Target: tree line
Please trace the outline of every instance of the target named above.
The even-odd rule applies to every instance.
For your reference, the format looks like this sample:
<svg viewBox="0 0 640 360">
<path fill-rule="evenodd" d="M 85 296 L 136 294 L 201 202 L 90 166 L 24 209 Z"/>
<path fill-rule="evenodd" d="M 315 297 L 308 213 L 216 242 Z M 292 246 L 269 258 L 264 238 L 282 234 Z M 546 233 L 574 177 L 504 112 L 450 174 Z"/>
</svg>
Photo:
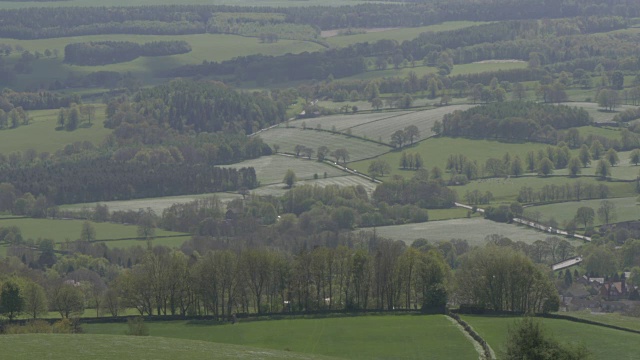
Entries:
<svg viewBox="0 0 640 360">
<path fill-rule="evenodd" d="M 66 45 L 64 51 L 64 61 L 70 64 L 77 65 L 90 65 L 90 66 L 111 64 L 131 61 L 142 56 L 161 56 L 181 54 L 187 53 L 191 51 L 191 47 L 187 42 L 183 41 L 158 41 L 141 44 L 127 41 L 108 41 L 92 42 L 74 43 Z"/>
</svg>

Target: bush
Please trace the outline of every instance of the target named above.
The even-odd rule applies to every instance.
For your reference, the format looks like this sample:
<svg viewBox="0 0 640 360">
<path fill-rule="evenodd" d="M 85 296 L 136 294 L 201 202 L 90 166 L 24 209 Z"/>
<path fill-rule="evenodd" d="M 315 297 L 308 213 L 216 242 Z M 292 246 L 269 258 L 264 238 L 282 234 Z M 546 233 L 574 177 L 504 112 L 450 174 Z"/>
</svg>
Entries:
<svg viewBox="0 0 640 360">
<path fill-rule="evenodd" d="M 53 324 L 52 329 L 53 327 L 53 333 L 68 334 L 74 333 L 73 332 L 74 327 L 71 320 L 67 318 L 65 318 Z"/>
<path fill-rule="evenodd" d="M 148 336 L 149 332 L 148 328 L 144 322 L 144 319 L 141 317 L 130 318 L 127 322 L 128 328 L 127 335 L 138 336 Z"/>
</svg>

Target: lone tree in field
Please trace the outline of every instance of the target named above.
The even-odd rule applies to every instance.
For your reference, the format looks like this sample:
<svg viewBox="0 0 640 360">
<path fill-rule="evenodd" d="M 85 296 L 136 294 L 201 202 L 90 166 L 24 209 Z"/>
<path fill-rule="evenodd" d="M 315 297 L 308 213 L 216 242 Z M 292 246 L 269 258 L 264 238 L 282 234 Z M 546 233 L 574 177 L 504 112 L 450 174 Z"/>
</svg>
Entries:
<svg viewBox="0 0 640 360">
<path fill-rule="evenodd" d="M 619 163 L 619 158 L 617 153 L 614 148 L 610 148 L 605 154 L 605 159 L 607 159 L 611 165 L 612 166 L 614 166 Z"/>
<path fill-rule="evenodd" d="M 636 149 L 632 151 L 629 158 L 631 163 L 632 163 L 637 166 L 640 162 L 640 149 Z"/>
<path fill-rule="evenodd" d="M 370 163 L 368 170 L 371 176 L 374 177 L 383 176 L 391 171 L 391 167 L 387 161 L 383 159 L 376 159 Z"/>
<path fill-rule="evenodd" d="M 577 176 L 581 171 L 582 163 L 578 157 L 572 157 L 569 161 L 567 165 L 567 167 L 569 171 L 570 176 L 573 177 Z"/>
<path fill-rule="evenodd" d="M 35 319 L 39 316 L 48 314 L 48 304 L 47 300 L 46 293 L 43 287 L 36 283 L 29 281 L 25 287 L 23 292 L 25 303 L 24 309 L 26 314 Z"/>
<path fill-rule="evenodd" d="M 323 145 L 318 148 L 316 152 L 318 160 L 319 161 L 321 162 L 325 160 L 326 156 L 330 153 L 330 151 L 328 147 Z"/>
<path fill-rule="evenodd" d="M 94 226 L 89 221 L 85 221 L 82 226 L 81 235 L 80 233 L 80 238 L 82 241 L 91 242 L 96 240 L 96 231 Z"/>
<path fill-rule="evenodd" d="M 414 139 L 416 139 L 420 137 L 420 132 L 417 126 L 413 125 L 412 125 L 405 127 L 404 131 L 405 135 L 405 139 L 408 139 L 411 145 L 414 143 Z"/>
<path fill-rule="evenodd" d="M 600 159 L 597 164 L 595 171 L 595 175 L 599 176 L 601 178 L 600 179 L 604 180 L 611 176 L 611 165 L 608 160 L 604 159 Z"/>
<path fill-rule="evenodd" d="M 577 211 L 575 218 L 576 222 L 578 222 L 584 224 L 584 225 L 585 230 L 588 226 L 593 224 L 595 217 L 595 211 L 590 207 L 580 207 Z"/>
<path fill-rule="evenodd" d="M 377 97 L 371 100 L 371 102 L 372 107 L 374 107 L 378 112 L 384 105 L 383 101 L 381 98 Z"/>
<path fill-rule="evenodd" d="M 153 210 L 149 208 L 145 210 L 141 210 L 141 216 L 139 216 L 137 233 L 140 238 L 149 239 L 153 238 L 155 235 L 156 222 L 156 218 L 155 214 Z"/>
<path fill-rule="evenodd" d="M 332 155 L 336 160 L 338 164 L 342 158 L 342 160 L 343 165 L 345 165 L 349 159 L 349 154 L 347 150 L 343 148 L 339 148 L 341 149 L 336 149 L 332 154 Z"/>
<path fill-rule="evenodd" d="M 594 140 L 591 145 L 590 150 L 592 157 L 593 160 L 598 160 L 602 156 L 604 152 L 604 148 L 602 144 L 597 140 Z"/>
<path fill-rule="evenodd" d="M 287 186 L 288 188 L 292 188 L 294 184 L 296 181 L 296 176 L 292 169 L 288 169 L 284 177 L 283 181 Z"/>
<path fill-rule="evenodd" d="M 15 317 L 22 313 L 24 306 L 24 299 L 21 293 L 19 286 L 14 281 L 8 281 L 3 284 L 0 294 L 0 310 L 4 316 L 8 317 L 11 323 Z"/>
<path fill-rule="evenodd" d="M 578 156 L 584 167 L 587 167 L 591 162 L 591 154 L 586 144 L 583 144 L 580 149 L 579 154 Z"/>
<path fill-rule="evenodd" d="M 616 219 L 617 217 L 615 204 L 608 200 L 604 200 L 600 202 L 600 206 L 597 211 L 598 217 L 603 223 L 608 224 Z"/>
<path fill-rule="evenodd" d="M 406 140 L 406 133 L 402 130 L 396 130 L 391 136 L 391 143 L 394 147 L 401 148 L 402 148 Z"/>
<path fill-rule="evenodd" d="M 544 177 L 548 176 L 553 173 L 554 167 L 553 163 L 547 156 L 539 161 L 537 169 L 539 175 L 546 176 Z"/>
</svg>

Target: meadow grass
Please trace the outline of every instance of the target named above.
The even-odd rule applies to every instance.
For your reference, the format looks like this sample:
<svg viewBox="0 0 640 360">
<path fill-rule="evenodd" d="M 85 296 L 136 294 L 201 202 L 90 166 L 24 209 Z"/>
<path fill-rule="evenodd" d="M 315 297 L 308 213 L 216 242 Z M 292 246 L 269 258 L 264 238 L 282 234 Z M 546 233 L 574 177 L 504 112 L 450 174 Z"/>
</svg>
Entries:
<svg viewBox="0 0 640 360">
<path fill-rule="evenodd" d="M 151 338 L 158 336 L 170 338 L 210 341 L 280 350 L 288 350 L 300 353 L 323 355 L 354 359 L 422 359 L 426 358 L 439 359 L 477 359 L 478 355 L 471 344 L 454 324 L 441 315 L 425 316 L 400 315 L 368 316 L 340 318 L 280 320 L 248 322 L 241 321 L 236 324 L 217 325 L 204 322 L 191 323 L 183 321 L 161 322 L 148 322 Z M 122 334 L 126 329 L 126 324 L 85 324 L 83 329 L 89 334 Z"/>
<path fill-rule="evenodd" d="M 568 202 L 553 204 L 528 207 L 525 210 L 525 215 L 531 218 L 533 213 L 538 212 L 542 215 L 542 220 L 547 220 L 553 218 L 561 224 L 566 221 L 572 220 L 575 216 L 578 208 L 583 207 L 591 207 L 596 213 L 593 226 L 599 226 L 605 224 L 597 215 L 597 211 L 603 200 L 597 200 L 584 200 L 577 202 Z M 640 220 L 640 207 L 637 201 L 637 197 L 632 197 L 605 199 L 615 205 L 615 209 L 616 217 L 613 222 L 635 221 Z M 585 224 L 577 223 L 578 228 L 583 228 Z"/>
<path fill-rule="evenodd" d="M 375 229 L 377 236 L 391 239 L 404 241 L 409 244 L 418 239 L 426 239 L 431 242 L 448 241 L 452 239 L 463 239 L 468 241 L 471 246 L 481 246 L 486 244 L 486 237 L 490 235 L 497 234 L 515 241 L 522 241 L 530 244 L 538 240 L 544 240 L 548 235 L 543 232 L 532 229 L 528 227 L 512 224 L 498 223 L 478 217 L 474 217 L 469 219 L 465 218 L 437 221 L 430 221 L 422 223 L 377 227 Z M 363 228 L 354 231 L 361 232 L 372 232 L 374 228 Z M 575 246 L 579 243 L 575 241 Z"/>
<path fill-rule="evenodd" d="M 267 44 L 260 42 L 258 38 L 224 34 L 157 35 L 142 35 L 110 34 L 30 40 L 19 40 L 0 38 L 0 42 L 13 45 L 19 44 L 29 51 L 38 51 L 42 53 L 47 49 L 59 51 L 59 57 L 42 58 L 33 63 L 33 73 L 24 75 L 18 75 L 17 87 L 40 83 L 46 81 L 62 80 L 66 79 L 69 73 L 82 74 L 98 71 L 130 72 L 147 83 L 159 82 L 158 73 L 183 65 L 201 64 L 203 60 L 212 61 L 220 61 L 229 60 L 235 57 L 255 54 L 274 55 L 282 55 L 288 53 L 312 52 L 322 50 L 322 46 L 313 42 L 293 40 L 280 40 L 276 43 Z M 140 57 L 132 61 L 101 66 L 77 66 L 63 63 L 64 47 L 70 43 L 94 41 L 127 41 L 141 43 L 156 41 L 172 41 L 182 39 L 191 45 L 192 51 L 186 54 L 152 57 Z M 15 61 L 20 55 L 15 52 L 10 56 L 9 61 Z"/>
<path fill-rule="evenodd" d="M 316 180 L 309 180 L 297 181 L 294 187 L 298 186 L 307 185 L 323 187 L 331 185 L 336 185 L 341 187 L 352 186 L 363 186 L 366 192 L 370 195 L 373 193 L 377 184 L 372 182 L 369 180 L 356 175 L 347 175 L 345 172 L 345 175 L 326 178 L 327 179 L 321 177 Z M 257 188 L 257 189 L 252 190 L 252 194 L 263 196 L 283 196 L 289 189 L 281 183 L 279 184 L 274 184 Z"/>
<path fill-rule="evenodd" d="M 247 160 L 239 163 L 228 165 L 224 165 L 224 167 L 233 168 L 254 167 L 258 179 L 262 185 L 277 184 L 282 184 L 286 171 L 290 169 L 294 171 L 298 180 L 310 180 L 314 179 L 314 175 L 318 175 L 319 178 L 323 178 L 326 172 L 327 177 L 344 176 L 345 172 L 333 166 L 313 160 L 277 155 L 264 156 L 257 159 Z M 304 143 L 299 143 L 308 146 Z"/>
<path fill-rule="evenodd" d="M 277 127 L 263 132 L 259 135 L 265 143 L 273 147 L 275 144 L 280 145 L 280 152 L 295 153 L 294 149 L 296 145 L 303 145 L 311 148 L 315 151 L 321 146 L 327 146 L 331 152 L 340 148 L 346 149 L 349 154 L 350 161 L 356 161 L 376 156 L 384 153 L 392 149 L 387 146 L 345 135 L 310 129 L 305 130 L 294 128 Z"/>
<path fill-rule="evenodd" d="M 352 44 L 368 42 L 373 43 L 382 39 L 394 40 L 400 43 L 406 40 L 411 40 L 417 37 L 424 32 L 439 32 L 456 30 L 477 25 L 485 24 L 487 22 L 459 21 L 451 21 L 439 24 L 419 27 L 403 28 L 398 28 L 380 29 L 380 31 L 368 31 L 367 33 L 350 35 L 341 35 L 326 37 L 326 41 L 332 46 L 337 47 L 345 47 Z"/>
<path fill-rule="evenodd" d="M 3 335 L 0 339 L 0 345 L 2 349 L 2 359 L 7 360 L 38 359 L 60 360 L 75 359 L 109 360 L 116 359 L 144 359 L 167 360 L 181 359 L 206 360 L 258 359 L 304 359 L 308 360 L 321 359 L 331 359 L 326 357 L 306 354 L 298 354 L 286 351 L 280 351 L 201 341 L 155 337 L 96 335 L 77 334 L 73 335 L 57 334 L 26 334 L 22 335 Z"/>
<path fill-rule="evenodd" d="M 626 109 L 635 108 L 630 105 L 620 105 L 613 111 L 606 111 L 595 102 L 590 102 L 578 101 L 576 102 L 572 102 L 562 103 L 563 105 L 579 107 L 586 110 L 594 120 L 596 122 L 608 122 L 612 121 L 616 114 Z M 596 91 L 592 89 L 590 90 L 593 94 Z M 591 98 L 595 99 L 595 95 Z"/>
<path fill-rule="evenodd" d="M 80 238 L 83 220 L 63 220 L 20 218 L 14 219 L 4 219 L 0 220 L 0 227 L 16 226 L 20 228 L 24 239 L 51 239 L 57 242 L 72 241 Z M 137 226 L 111 223 L 103 223 L 91 222 L 96 231 L 96 242 L 103 241 L 109 247 L 123 247 L 135 245 L 146 245 L 145 240 L 131 240 L 138 237 L 137 232 Z M 171 245 L 174 247 L 181 245 L 183 241 L 187 239 L 186 235 L 182 233 L 173 232 L 160 229 L 156 229 L 156 237 L 168 237 L 156 239 L 151 243 L 155 244 Z M 130 239 L 124 240 L 112 241 L 115 239 Z"/>
<path fill-rule="evenodd" d="M 595 185 L 604 184 L 609 188 L 611 197 L 622 197 L 635 196 L 635 184 L 627 182 L 612 182 L 600 181 L 593 177 L 585 177 L 573 178 L 566 176 L 557 176 L 541 177 L 533 175 L 519 177 L 482 179 L 471 182 L 467 185 L 452 187 L 458 194 L 461 201 L 464 201 L 464 196 L 467 191 L 479 190 L 482 193 L 489 191 L 494 195 L 494 201 L 491 203 L 506 203 L 516 201 L 519 192 L 522 187 L 530 187 L 537 191 L 546 185 L 553 185 L 562 186 L 568 183 L 572 184 L 579 179 L 584 184 L 591 184 Z"/>
<path fill-rule="evenodd" d="M 640 331 L 640 319 L 636 317 L 628 316 L 618 313 L 593 313 L 587 309 L 583 311 L 568 312 L 565 314 L 574 317 L 588 320 L 610 325 L 612 325 L 630 329 Z"/>
<path fill-rule="evenodd" d="M 416 126 L 420 132 L 420 136 L 417 140 L 425 138 L 434 134 L 431 129 L 436 121 L 442 121 L 444 115 L 457 110 L 465 110 L 474 106 L 472 105 L 463 104 L 461 105 L 442 106 L 438 108 L 404 114 L 397 116 L 376 120 L 361 124 L 356 125 L 351 127 L 351 132 L 355 135 L 372 139 L 382 139 L 383 142 L 390 144 L 392 134 L 398 130 L 402 130 L 411 125 Z"/>
<path fill-rule="evenodd" d="M 392 170 L 389 176 L 398 175 L 406 177 L 412 177 L 415 172 L 408 170 L 402 170 L 400 167 L 401 152 L 414 153 L 420 154 L 424 162 L 424 168 L 431 169 L 437 165 L 443 172 L 446 167 L 446 162 L 450 155 L 463 154 L 472 161 L 478 161 L 479 165 L 484 163 L 488 158 L 496 158 L 501 159 L 507 151 L 513 159 L 517 154 L 523 161 L 528 151 L 537 151 L 541 149 L 545 149 L 548 145 L 539 143 L 510 143 L 487 140 L 475 140 L 463 138 L 440 137 L 427 139 L 416 144 L 405 148 L 401 151 L 393 151 L 379 157 L 387 161 L 391 166 Z M 350 166 L 362 172 L 367 172 L 371 160 L 366 160 L 351 164 Z"/>
<path fill-rule="evenodd" d="M 61 149 L 66 145 L 78 141 L 88 141 L 98 146 L 111 131 L 103 126 L 103 122 L 105 117 L 103 105 L 96 105 L 96 110 L 95 117 L 92 122 L 91 126 L 81 126 L 74 131 L 56 130 L 58 110 L 36 110 L 28 112 L 31 122 L 27 125 L 23 125 L 13 129 L 0 130 L 0 153 L 5 154 L 16 151 L 21 152 L 28 149 L 33 149 L 39 152 L 54 152 Z"/>
<path fill-rule="evenodd" d="M 581 137 L 588 137 L 589 135 L 600 136 L 608 138 L 612 140 L 615 139 L 620 139 L 621 135 L 619 129 L 614 128 L 591 126 L 576 127 Z"/>
<path fill-rule="evenodd" d="M 564 344 L 571 343 L 584 345 L 591 353 L 593 359 L 637 359 L 638 355 L 637 343 L 640 339 L 640 335 L 623 331 L 610 329 L 598 326 L 578 323 L 564 320 L 550 319 L 540 319 L 545 327 L 554 339 Z M 518 318 L 514 317 L 498 317 L 463 315 L 462 318 L 467 322 L 487 341 L 494 351 L 498 352 L 504 348 L 508 333 L 508 327 L 513 325 Z"/>
</svg>

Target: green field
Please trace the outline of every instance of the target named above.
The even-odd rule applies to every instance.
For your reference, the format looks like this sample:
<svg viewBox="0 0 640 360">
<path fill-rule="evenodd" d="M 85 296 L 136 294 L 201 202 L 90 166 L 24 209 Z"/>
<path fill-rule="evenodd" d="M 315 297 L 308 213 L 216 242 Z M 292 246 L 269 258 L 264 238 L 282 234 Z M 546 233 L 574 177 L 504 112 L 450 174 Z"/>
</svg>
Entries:
<svg viewBox="0 0 640 360">
<path fill-rule="evenodd" d="M 569 221 L 574 218 L 579 207 L 591 207 L 596 213 L 596 217 L 594 220 L 594 226 L 599 226 L 604 223 L 597 217 L 597 210 L 600 206 L 601 200 L 585 200 L 578 202 L 567 202 L 555 204 L 536 206 L 525 208 L 525 215 L 531 217 L 531 213 L 538 212 L 543 214 L 542 219 L 547 220 L 553 217 L 557 221 L 561 224 L 565 221 Z M 640 207 L 637 201 L 637 197 L 633 197 L 606 199 L 615 204 L 616 214 L 616 218 L 613 222 L 622 222 L 627 221 L 640 220 Z M 582 228 L 585 224 L 577 224 L 578 228 Z"/>
<path fill-rule="evenodd" d="M 498 223 L 478 217 L 470 218 L 436 221 L 431 221 L 423 223 L 376 227 L 375 230 L 377 236 L 397 240 L 401 240 L 409 244 L 418 239 L 424 238 L 431 242 L 447 241 L 453 239 L 462 239 L 466 240 L 473 246 L 479 246 L 486 243 L 485 239 L 487 235 L 498 234 L 516 241 L 522 241 L 528 243 L 532 243 L 538 240 L 543 240 L 548 236 L 544 233 L 527 227 L 512 224 Z M 355 231 L 361 231 L 372 232 L 374 228 L 364 228 Z"/>
<path fill-rule="evenodd" d="M 278 155 L 273 155 L 229 165 L 224 165 L 224 167 L 238 168 L 247 167 L 254 167 L 259 181 L 263 185 L 275 184 L 276 183 L 281 184 L 285 173 L 289 169 L 294 171 L 298 180 L 310 180 L 314 178 L 315 173 L 322 179 L 326 171 L 327 177 L 344 176 L 345 172 L 332 166 L 312 160 Z M 282 150 L 285 150 L 283 145 Z"/>
<path fill-rule="evenodd" d="M 360 113 L 345 115 L 339 115 L 323 116 L 314 118 L 294 120 L 289 122 L 289 126 L 300 128 L 304 126 L 311 129 L 315 129 L 319 126 L 324 130 L 332 130 L 334 126 L 337 131 L 342 132 L 349 128 L 368 123 L 373 122 L 393 121 L 397 118 L 403 115 L 412 114 L 410 111 L 378 111 L 380 112 Z M 333 103 L 337 105 L 341 103 Z"/>
<path fill-rule="evenodd" d="M 633 106 L 627 105 L 619 105 L 614 112 L 604 111 L 597 103 L 589 102 L 570 102 L 566 103 L 563 103 L 564 105 L 573 106 L 585 109 L 591 116 L 595 122 L 608 122 L 612 121 L 616 114 L 619 112 L 629 108 L 634 108 Z M 595 91 L 593 90 L 589 90 L 591 94 L 595 95 Z"/>
<path fill-rule="evenodd" d="M 124 73 L 130 72 L 147 83 L 157 81 L 156 72 L 171 69 L 182 65 L 199 64 L 204 60 L 211 61 L 221 61 L 231 59 L 235 57 L 255 54 L 274 55 L 282 55 L 287 53 L 314 52 L 324 48 L 320 45 L 312 42 L 292 40 L 280 40 L 276 43 L 267 44 L 259 42 L 259 38 L 245 37 L 236 35 L 218 34 L 166 35 L 136 35 L 116 34 L 114 35 L 98 35 L 32 40 L 19 40 L 0 38 L 0 42 L 13 45 L 19 44 L 29 51 L 38 51 L 42 53 L 47 49 L 59 51 L 59 58 L 44 58 L 33 62 L 33 73 L 17 76 L 19 86 L 38 84 L 44 81 L 62 80 L 66 79 L 69 73 L 82 74 L 98 71 L 115 71 Z M 64 47 L 71 43 L 93 41 L 127 41 L 141 43 L 156 41 L 171 41 L 174 40 L 183 40 L 189 43 L 193 50 L 189 53 L 169 56 L 149 57 L 141 57 L 132 61 L 101 66 L 76 66 L 63 63 Z M 9 61 L 17 59 L 19 54 L 15 53 L 10 56 Z"/>
<path fill-rule="evenodd" d="M 462 138 L 439 137 L 425 140 L 412 147 L 408 147 L 403 150 L 408 153 L 419 153 L 424 161 L 424 168 L 431 169 L 436 166 L 445 171 L 447 159 L 450 155 L 463 154 L 472 161 L 476 160 L 479 164 L 483 164 L 488 158 L 496 158 L 501 159 L 507 151 L 513 159 L 517 154 L 523 161 L 528 151 L 536 151 L 540 149 L 544 149 L 549 145 L 538 143 L 505 143 L 497 141 L 483 140 L 473 140 Z M 392 167 L 392 171 L 390 175 L 413 176 L 413 171 L 400 169 L 400 165 L 401 151 L 394 151 L 383 155 L 380 158 L 387 160 Z M 371 160 L 367 160 L 351 164 L 352 167 L 362 172 L 367 172 Z"/>
<path fill-rule="evenodd" d="M 315 186 L 323 187 L 331 185 L 336 185 L 341 187 L 352 186 L 356 186 L 360 185 L 363 186 L 369 195 L 375 190 L 376 183 L 374 183 L 367 179 L 356 175 L 345 175 L 332 177 L 324 179 L 321 175 L 320 178 L 316 180 L 307 180 L 297 181 L 294 186 L 310 185 Z M 265 186 L 252 190 L 252 193 L 262 196 L 283 196 L 289 189 L 285 187 L 282 183 Z"/>
<path fill-rule="evenodd" d="M 15 151 L 23 151 L 29 149 L 34 149 L 38 152 L 54 152 L 61 149 L 66 145 L 78 141 L 88 141 L 93 143 L 98 146 L 107 135 L 111 133 L 111 129 L 106 129 L 102 124 L 105 117 L 104 110 L 104 106 L 98 105 L 96 108 L 96 115 L 92 125 L 88 127 L 80 127 L 74 131 L 56 130 L 58 110 L 37 110 L 28 112 L 31 121 L 29 125 L 20 126 L 14 129 L 10 129 L 0 130 L 0 153 L 5 154 Z"/>
<path fill-rule="evenodd" d="M 588 310 L 583 311 L 567 312 L 566 315 L 579 318 L 597 322 L 621 327 L 630 329 L 640 331 L 640 319 L 635 317 L 627 316 L 623 315 L 619 313 L 593 313 Z"/>
<path fill-rule="evenodd" d="M 466 185 L 451 188 L 458 192 L 460 200 L 464 200 L 464 196 L 467 191 L 478 190 L 483 193 L 490 191 L 494 196 L 494 203 L 510 202 L 515 201 L 521 188 L 525 186 L 533 188 L 536 191 L 547 185 L 558 185 L 573 184 L 577 179 L 566 176 L 550 176 L 545 178 L 532 175 L 516 178 L 512 177 L 508 178 L 498 178 L 484 179 L 473 181 Z M 621 197 L 636 196 L 635 184 L 627 182 L 602 182 L 593 177 L 581 177 L 579 180 L 584 184 L 603 184 L 607 185 L 611 193 L 610 197 Z"/>
<path fill-rule="evenodd" d="M 63 242 L 67 240 L 75 240 L 80 237 L 83 221 L 81 220 L 59 220 L 43 219 L 17 218 L 15 219 L 4 219 L 0 220 L 0 227 L 16 226 L 20 228 L 24 239 L 51 239 L 57 242 Z M 137 240 L 137 226 L 108 223 L 92 223 L 96 231 L 96 241 L 104 241 L 108 247 L 126 247 L 146 244 L 145 240 Z M 176 247 L 181 245 L 190 236 L 185 234 L 156 229 L 156 236 L 163 238 L 158 238 L 153 241 L 153 245 L 162 245 Z M 130 239 L 128 240 L 114 240 L 115 239 Z"/>
<path fill-rule="evenodd" d="M 336 134 L 325 131 L 308 130 L 304 130 L 296 128 L 290 128 L 278 127 L 261 133 L 260 136 L 265 143 L 273 147 L 274 144 L 280 145 L 280 152 L 294 153 L 294 149 L 296 145 L 303 145 L 311 148 L 315 151 L 321 146 L 327 146 L 332 151 L 341 148 L 345 148 L 349 154 L 350 161 L 356 161 L 376 156 L 391 150 L 390 147 L 372 142 L 340 134 Z"/>
<path fill-rule="evenodd" d="M 450 75 L 453 76 L 458 75 L 479 73 L 486 72 L 491 72 L 501 70 L 522 69 L 527 67 L 527 63 L 523 61 L 515 60 L 505 60 L 507 61 L 499 60 L 491 60 L 474 63 L 454 65 L 453 69 Z"/>
<path fill-rule="evenodd" d="M 71 0 L 67 1 L 51 1 L 40 2 L 36 1 L 0 2 L 0 9 L 11 8 L 36 7 L 82 6 L 140 6 L 163 5 L 182 5 L 186 2 L 178 0 L 110 0 L 106 5 L 104 1 L 96 0 Z M 269 7 L 291 7 L 320 6 L 334 6 L 355 5 L 360 3 L 385 2 L 383 1 L 340 0 L 319 1 L 315 0 L 260 0 L 260 6 Z M 244 6 L 256 6 L 255 0 L 190 0 L 185 3 L 197 5 L 221 5 Z"/>
<path fill-rule="evenodd" d="M 564 344 L 568 343 L 581 344 L 585 345 L 592 355 L 592 359 L 638 359 L 638 349 L 637 345 L 640 340 L 640 335 L 623 331 L 610 329 L 598 326 L 578 323 L 564 320 L 548 319 L 541 319 L 546 329 L 551 332 L 556 340 Z M 497 317 L 465 315 L 461 317 L 472 326 L 489 344 L 496 353 L 503 349 L 507 336 L 508 327 L 513 324 L 517 318 L 511 317 Z"/>
<path fill-rule="evenodd" d="M 40 359 L 58 360 L 79 359 L 105 360 L 120 359 L 145 359 L 164 360 L 187 359 L 199 360 L 262 359 L 297 359 L 301 360 L 330 359 L 328 357 L 249 347 L 200 341 L 154 337 L 98 335 L 27 334 L 25 335 L 4 335 L 0 337 L 0 347 L 2 347 L 2 359 L 7 360 Z"/>
<path fill-rule="evenodd" d="M 338 31 L 326 31 L 321 34 L 331 46 L 338 47 L 345 47 L 352 44 L 368 42 L 372 43 L 382 39 L 396 40 L 400 43 L 406 40 L 411 40 L 417 37 L 422 33 L 427 32 L 438 32 L 455 30 L 477 25 L 485 24 L 485 22 L 459 21 L 452 21 L 434 25 L 411 28 L 368 29 L 367 33 L 341 36 L 342 35 L 332 36 Z"/>
<path fill-rule="evenodd" d="M 283 320 L 247 322 L 241 321 L 234 325 L 215 325 L 205 322 L 190 323 L 183 321 L 148 323 L 151 338 L 158 336 L 169 338 L 210 341 L 311 354 L 324 355 L 352 359 L 477 359 L 478 355 L 471 343 L 453 323 L 441 315 L 427 316 L 395 315 L 338 318 Z M 87 324 L 82 327 L 88 334 L 122 334 L 126 329 L 126 324 Z"/>
<path fill-rule="evenodd" d="M 602 136 L 611 139 L 621 139 L 620 131 L 616 129 L 610 128 L 605 128 L 593 126 L 584 126 L 576 128 L 578 130 L 581 137 L 587 137 L 590 135 Z"/>
<path fill-rule="evenodd" d="M 434 109 L 410 113 L 387 119 L 383 119 L 362 124 L 351 127 L 352 134 L 373 139 L 381 139 L 386 143 L 391 143 L 391 136 L 395 131 L 404 129 L 408 126 L 413 125 L 417 127 L 420 131 L 420 140 L 432 135 L 431 129 L 436 121 L 441 121 L 444 115 L 457 110 L 466 110 L 474 105 L 452 105 L 450 106 L 445 106 Z"/>
</svg>

